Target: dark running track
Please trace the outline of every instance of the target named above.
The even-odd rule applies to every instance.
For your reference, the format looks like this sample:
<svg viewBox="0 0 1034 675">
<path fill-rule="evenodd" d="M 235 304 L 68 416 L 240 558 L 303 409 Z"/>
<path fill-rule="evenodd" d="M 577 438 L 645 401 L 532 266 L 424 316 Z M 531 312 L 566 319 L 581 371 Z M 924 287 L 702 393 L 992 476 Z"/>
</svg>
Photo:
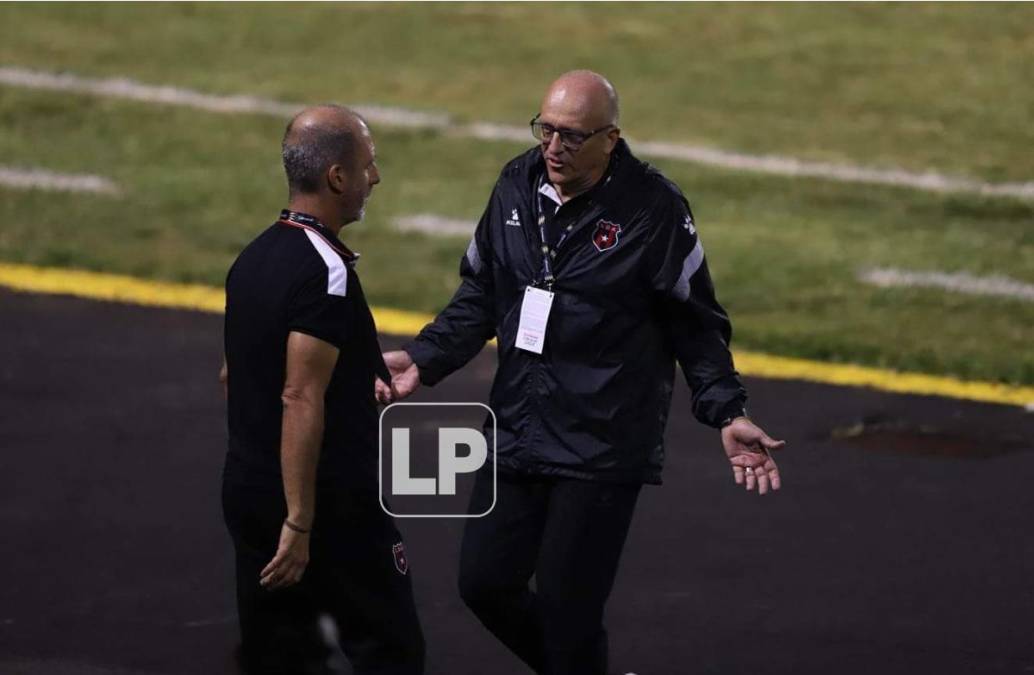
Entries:
<svg viewBox="0 0 1034 675">
<path fill-rule="evenodd" d="M 609 611 L 614 671 L 652 675 L 763 673 L 811 674 L 1034 673 L 1034 498 L 1034 416 L 1015 408 L 791 382 L 749 380 L 755 417 L 790 443 L 782 458 L 785 490 L 763 499 L 734 487 L 715 434 L 678 411 L 669 425 L 666 486 L 644 490 Z M 224 437 L 221 396 L 215 378 L 221 355 L 221 316 L 0 292 L 0 532 L 0 674 L 230 673 L 235 634 L 230 545 L 222 525 L 218 496 Z M 490 637 L 461 605 L 453 586 L 460 526 L 454 521 L 402 521 L 428 644 L 429 675 L 514 675 L 527 672 Z M 495 354 L 487 349 L 473 365 L 418 400 L 485 400 Z M 685 411 L 689 397 L 682 386 L 673 410 Z"/>
</svg>

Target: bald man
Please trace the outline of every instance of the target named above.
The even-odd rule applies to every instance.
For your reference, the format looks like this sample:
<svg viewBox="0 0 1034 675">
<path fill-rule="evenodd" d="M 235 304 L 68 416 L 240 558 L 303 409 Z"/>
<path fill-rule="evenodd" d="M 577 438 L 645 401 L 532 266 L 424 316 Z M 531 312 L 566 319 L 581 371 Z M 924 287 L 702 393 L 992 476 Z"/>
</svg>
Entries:
<svg viewBox="0 0 1034 675">
<path fill-rule="evenodd" d="M 489 401 L 497 419 L 498 499 L 488 516 L 468 521 L 462 544 L 459 584 L 462 597 L 488 629 L 537 672 L 553 675 L 607 675 L 607 640 L 602 619 L 641 484 L 660 484 L 665 430 L 677 361 L 692 391 L 692 414 L 718 430 L 735 482 L 763 494 L 781 487 L 778 470 L 768 451 L 781 447 L 745 416 L 746 393 L 729 355 L 730 323 L 715 294 L 689 205 L 677 187 L 653 168 L 636 159 L 620 136 L 618 94 L 604 77 L 586 70 L 566 73 L 550 86 L 530 127 L 538 145 L 505 165 L 461 264 L 462 283 L 448 306 L 404 350 L 385 354 L 399 396 L 409 395 L 420 383 L 433 385 L 469 361 L 492 336 L 498 339 L 498 369 Z M 474 485 L 470 513 L 483 513 L 493 503 L 492 473 L 483 470 Z"/>
<path fill-rule="evenodd" d="M 226 281 L 225 354 L 223 377 L 227 390 L 229 445 L 223 476 L 223 512 L 236 552 L 237 595 L 242 641 L 242 663 L 247 673 L 303 674 L 341 672 L 333 660 L 343 649 L 357 674 L 416 675 L 423 672 L 423 640 L 414 605 L 403 542 L 391 519 L 381 509 L 378 497 L 378 412 L 375 397 L 386 403 L 391 395 L 380 350 L 374 322 L 354 268 L 357 258 L 338 238 L 343 226 L 361 219 L 372 188 L 380 182 L 370 130 L 362 119 L 346 108 L 329 105 L 306 109 L 290 122 L 281 145 L 290 198 L 279 219 L 246 247 L 233 264 Z"/>
</svg>

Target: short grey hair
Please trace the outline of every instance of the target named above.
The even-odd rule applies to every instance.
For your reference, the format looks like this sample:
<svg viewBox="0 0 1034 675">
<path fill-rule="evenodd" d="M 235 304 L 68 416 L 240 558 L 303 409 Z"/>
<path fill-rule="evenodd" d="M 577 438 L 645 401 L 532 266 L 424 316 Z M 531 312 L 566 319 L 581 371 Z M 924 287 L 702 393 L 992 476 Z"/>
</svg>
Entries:
<svg viewBox="0 0 1034 675">
<path fill-rule="evenodd" d="M 349 125 L 311 125 L 301 129 L 294 129 L 296 117 L 287 126 L 282 143 L 282 158 L 290 194 L 318 192 L 320 182 L 329 168 L 335 164 L 347 163 L 353 159 L 357 142 L 355 130 Z M 320 107 L 334 108 L 350 115 L 355 115 L 352 111 L 342 106 L 328 105 Z"/>
</svg>

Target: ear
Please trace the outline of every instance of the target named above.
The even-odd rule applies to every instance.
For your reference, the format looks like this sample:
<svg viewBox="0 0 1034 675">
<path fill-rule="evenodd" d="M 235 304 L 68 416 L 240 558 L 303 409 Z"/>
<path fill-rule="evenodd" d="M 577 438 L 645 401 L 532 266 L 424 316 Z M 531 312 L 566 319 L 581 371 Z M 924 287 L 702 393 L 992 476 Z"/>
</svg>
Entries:
<svg viewBox="0 0 1034 675">
<path fill-rule="evenodd" d="M 615 127 L 607 132 L 606 136 L 607 140 L 606 151 L 608 155 L 613 151 L 620 137 L 620 128 Z"/>
<path fill-rule="evenodd" d="M 327 171 L 326 177 L 328 186 L 331 192 L 337 194 L 343 193 L 347 186 L 347 173 L 342 165 L 338 164 L 333 164 Z"/>
</svg>

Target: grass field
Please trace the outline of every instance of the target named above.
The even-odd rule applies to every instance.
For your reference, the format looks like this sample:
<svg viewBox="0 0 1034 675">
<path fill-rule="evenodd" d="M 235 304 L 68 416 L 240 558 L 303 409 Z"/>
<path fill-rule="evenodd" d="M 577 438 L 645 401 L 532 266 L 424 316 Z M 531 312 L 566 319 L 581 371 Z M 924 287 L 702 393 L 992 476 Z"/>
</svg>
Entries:
<svg viewBox="0 0 1034 675">
<path fill-rule="evenodd" d="M 1021 5 L 729 5 L 225 5 L 116 5 L 0 5 L 0 64 L 191 87 L 218 94 L 249 93 L 287 100 L 390 104 L 515 125 L 527 122 L 548 80 L 567 68 L 589 66 L 610 75 L 623 95 L 625 132 L 638 138 L 705 144 L 727 149 L 945 173 L 992 181 L 1034 181 L 1034 91 L 1027 72 L 1034 59 L 1034 7 Z M 948 294 L 940 290 L 874 289 L 855 281 L 858 269 L 873 266 L 1003 275 L 1034 283 L 1034 203 L 739 173 L 658 161 L 694 204 L 720 297 L 733 316 L 736 344 L 759 351 L 1027 384 L 1034 384 L 1033 305 L 1021 301 Z M 219 284 L 232 257 L 284 204 L 277 144 L 285 121 L 260 115 L 223 115 L 80 95 L 29 91 L 0 86 L 0 164 L 104 175 L 124 187 L 121 198 L 0 189 L 0 259 Z M 439 309 L 453 291 L 465 240 L 396 233 L 389 225 L 396 216 L 421 212 L 475 220 L 503 161 L 525 147 L 517 143 L 476 141 L 433 132 L 375 129 L 384 184 L 374 194 L 367 221 L 347 229 L 343 239 L 363 253 L 364 287 L 377 305 L 429 311 Z"/>
</svg>

